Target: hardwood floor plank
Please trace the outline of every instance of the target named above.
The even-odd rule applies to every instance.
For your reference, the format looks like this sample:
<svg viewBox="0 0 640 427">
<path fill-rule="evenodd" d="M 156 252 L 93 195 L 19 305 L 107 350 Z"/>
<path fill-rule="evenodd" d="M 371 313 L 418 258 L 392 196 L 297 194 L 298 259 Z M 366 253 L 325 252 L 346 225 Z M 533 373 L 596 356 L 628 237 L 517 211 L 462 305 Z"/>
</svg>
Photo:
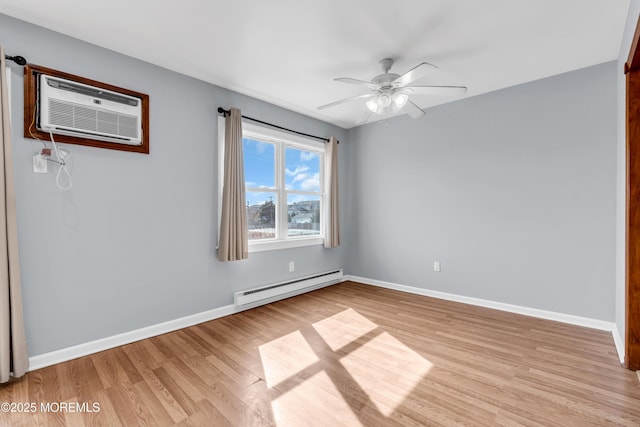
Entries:
<svg viewBox="0 0 640 427">
<path fill-rule="evenodd" d="M 190 400 L 197 404 L 199 402 L 206 399 L 206 395 L 198 388 L 196 382 L 197 378 L 193 372 L 186 367 L 181 359 L 174 359 L 164 365 L 163 368 L 172 379 L 177 383 L 184 393 L 188 396 Z"/>
<path fill-rule="evenodd" d="M 133 361 L 129 357 L 122 346 L 118 348 L 113 349 L 115 360 L 123 370 L 130 383 L 134 384 L 139 382 L 143 380 L 142 376 L 139 373 L 135 368 Z"/>
<path fill-rule="evenodd" d="M 127 425 L 121 423 L 117 415 L 117 412 L 106 390 L 99 390 L 93 397 L 94 401 L 100 403 L 100 411 L 93 411 L 90 406 L 92 402 L 86 402 L 78 401 L 79 404 L 88 404 L 90 409 L 80 409 L 80 413 L 82 417 L 83 423 L 80 425 L 91 426 L 96 426 L 115 427 L 122 426 L 127 427 Z M 70 412 L 64 412 L 66 417 L 71 411 Z"/>
<path fill-rule="evenodd" d="M 122 425 L 127 426 L 151 426 L 151 417 L 145 419 L 145 417 L 139 417 L 136 409 L 130 401 L 126 398 L 126 394 L 119 390 L 122 386 L 117 386 L 106 390 L 107 395 L 113 407 L 117 407 L 119 409 L 115 413 Z"/>
<path fill-rule="evenodd" d="M 276 425 L 307 425 L 320 426 L 326 425 L 349 426 L 356 426 L 365 425 L 359 418 L 357 413 L 350 407 L 336 386 L 325 372 L 320 372 L 312 377 L 304 380 L 296 376 L 291 377 L 296 382 L 295 386 L 282 393 L 274 400 L 272 404 Z M 295 420 L 293 424 L 288 420 Z"/>
<path fill-rule="evenodd" d="M 114 349 L 111 351 L 105 351 L 89 356 L 98 374 L 98 376 L 102 384 L 103 388 L 109 388 L 119 384 L 125 381 L 130 381 L 130 380 L 123 367 L 118 361 L 116 355 L 118 350 L 122 349 Z"/>
<path fill-rule="evenodd" d="M 247 386 L 239 388 L 234 391 L 237 396 L 250 408 L 254 411 L 268 424 L 275 425 L 272 408 L 272 402 L 275 398 L 275 393 L 271 390 L 269 390 L 263 380 L 259 380 Z"/>
<path fill-rule="evenodd" d="M 157 336 L 153 337 L 148 340 L 148 350 L 153 352 L 155 359 L 163 363 L 172 358 L 177 356 L 175 352 L 174 353 L 173 347 L 174 343 L 166 337 L 170 334 L 164 334 Z"/>
<path fill-rule="evenodd" d="M 191 378 L 191 383 L 197 387 L 198 391 L 204 395 L 217 409 L 226 419 L 238 425 L 246 425 L 258 422 L 259 426 L 258 418 L 261 418 L 258 414 L 233 393 L 232 381 L 201 357 L 192 357 L 183 363 L 176 362 L 175 367 L 179 370 L 187 377 Z"/>
<path fill-rule="evenodd" d="M 621 367 L 610 333 L 350 282 L 343 283 L 180 330 L 28 373 L 25 378 L 0 386 L 0 402 L 51 402 L 100 403 L 100 412 L 40 411 L 33 413 L 0 413 L 0 425 L 33 426 L 213 426 L 421 426 L 425 425 L 504 426 L 640 426 L 640 382 L 636 374 Z"/>
<path fill-rule="evenodd" d="M 144 383 L 155 396 L 170 416 L 175 422 L 179 422 L 188 417 L 188 415 L 176 400 L 170 391 L 166 389 L 160 379 L 155 375 L 155 371 L 146 371 L 144 377 L 144 381 L 139 383 L 134 386 L 135 387 Z"/>
<path fill-rule="evenodd" d="M 68 427 L 81 427 L 86 426 L 82 414 L 77 412 L 65 412 L 64 415 L 65 422 L 64 425 Z M 75 400 L 69 401 L 73 403 L 79 403 Z M 116 425 L 120 425 L 119 421 Z M 107 424 L 100 424 L 105 426 Z M 92 424 L 95 425 L 99 425 L 99 424 Z"/>
<path fill-rule="evenodd" d="M 264 378 L 255 374 L 250 370 L 230 358 L 224 353 L 216 353 L 211 354 L 205 358 L 212 365 L 221 372 L 233 379 L 241 386 L 248 386 Z"/>
<path fill-rule="evenodd" d="M 155 425 L 155 420 L 150 407 L 146 405 L 141 397 L 133 387 L 132 384 L 124 383 L 107 390 L 107 393 L 117 414 L 123 425 L 127 426 L 131 425 L 146 426 L 151 427 Z"/>
<path fill-rule="evenodd" d="M 138 396 L 142 404 L 146 407 L 153 418 L 154 422 L 153 425 L 156 425 L 160 427 L 165 426 L 170 426 L 175 425 L 175 421 L 170 414 L 165 406 L 153 391 L 146 381 L 142 381 L 133 386 L 136 396 Z M 181 419 L 187 419 L 186 414 L 182 417 L 178 416 L 179 422 Z"/>
<path fill-rule="evenodd" d="M 171 376 L 167 372 L 164 367 L 152 371 L 161 383 L 165 390 L 169 393 L 176 403 L 185 414 L 187 414 L 187 417 L 195 412 L 195 402 Z"/>
<path fill-rule="evenodd" d="M 226 418 L 220 412 L 212 403 L 207 400 L 198 403 L 195 413 L 177 425 L 181 427 L 199 427 L 203 426 L 230 427 L 238 427 Z"/>
<path fill-rule="evenodd" d="M 130 355 L 128 348 L 136 349 L 133 351 L 138 351 L 142 357 L 138 360 L 144 361 L 145 364 L 148 365 L 149 369 L 155 369 L 162 366 L 163 363 L 166 362 L 167 358 L 153 343 L 151 339 L 143 340 L 137 343 L 135 343 L 125 346 L 126 352 Z"/>
</svg>

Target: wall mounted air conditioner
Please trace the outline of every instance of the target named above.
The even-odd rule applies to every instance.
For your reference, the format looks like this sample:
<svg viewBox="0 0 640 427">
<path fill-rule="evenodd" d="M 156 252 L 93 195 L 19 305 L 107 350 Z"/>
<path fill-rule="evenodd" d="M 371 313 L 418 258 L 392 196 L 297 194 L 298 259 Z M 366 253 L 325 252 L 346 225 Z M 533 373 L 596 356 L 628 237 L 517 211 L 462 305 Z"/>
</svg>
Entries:
<svg viewBox="0 0 640 427">
<path fill-rule="evenodd" d="M 129 145 L 142 145 L 142 101 L 138 98 L 104 89 L 52 76 L 41 74 L 38 80 L 39 99 L 37 128 L 42 131 L 57 134 L 74 136 Z"/>
</svg>

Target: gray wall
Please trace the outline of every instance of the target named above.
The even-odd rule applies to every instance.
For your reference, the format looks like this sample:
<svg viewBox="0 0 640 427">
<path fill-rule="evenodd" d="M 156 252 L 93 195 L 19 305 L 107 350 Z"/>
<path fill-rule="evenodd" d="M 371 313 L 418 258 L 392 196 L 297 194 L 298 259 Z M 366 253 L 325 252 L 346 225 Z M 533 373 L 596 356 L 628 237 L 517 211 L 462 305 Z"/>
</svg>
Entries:
<svg viewBox="0 0 640 427">
<path fill-rule="evenodd" d="M 350 274 L 411 286 L 598 319 L 614 321 L 615 310 L 616 62 L 612 62 L 432 108 L 423 119 L 413 120 L 404 115 L 382 124 L 370 124 L 349 131 L 350 157 L 353 176 L 350 185 L 355 197 L 354 221 L 348 237 L 354 247 L 346 256 Z M 442 262 L 442 273 L 433 272 L 433 260 Z"/>
<path fill-rule="evenodd" d="M 231 304 L 233 291 L 345 266 L 347 273 L 379 280 L 605 320 L 620 319 L 615 297 L 616 239 L 616 63 L 609 63 L 429 109 L 425 117 L 416 121 L 405 116 L 345 131 L 313 119 L 288 111 L 2 15 L 0 15 L 0 40 L 9 54 L 21 54 L 31 62 L 150 94 L 151 106 L 151 155 L 145 155 L 68 145 L 74 156 L 74 188 L 65 194 L 56 188 L 53 174 L 41 175 L 31 172 L 31 157 L 40 144 L 22 138 L 22 69 L 13 65 L 12 106 L 16 184 L 26 326 L 31 356 Z M 215 259 L 217 192 L 216 107 L 238 106 L 249 115 L 315 134 L 339 136 L 343 246 L 332 250 L 316 247 L 253 254 L 247 262 L 221 263 Z M 431 271 L 434 259 L 442 262 L 442 273 Z M 287 273 L 289 260 L 296 261 L 296 274 Z"/>
<path fill-rule="evenodd" d="M 625 300 L 626 296 L 625 283 L 626 248 L 625 244 L 626 234 L 626 125 L 625 121 L 626 115 L 625 105 L 626 97 L 626 80 L 623 72 L 625 63 L 628 57 L 631 45 L 640 13 L 640 0 L 631 0 L 616 70 L 617 84 L 617 174 L 616 197 L 616 298 L 616 316 L 615 321 L 620 337 L 624 343 L 626 326 L 625 319 L 626 307 Z"/>
<path fill-rule="evenodd" d="M 22 67 L 12 66 L 12 97 L 13 139 L 23 293 L 29 354 L 36 355 L 231 304 L 233 291 L 342 267 L 344 250 L 316 247 L 252 254 L 249 260 L 231 263 L 219 263 L 215 257 L 217 201 L 217 106 L 238 106 L 245 114 L 314 134 L 345 138 L 345 130 L 324 123 L 17 20 L 0 14 L 0 39 L 8 54 L 25 56 L 30 62 L 150 94 L 150 155 L 68 145 L 74 157 L 73 190 L 64 193 L 56 187 L 53 173 L 42 175 L 32 173 L 32 157 L 41 145 L 23 137 Z M 296 273 L 288 273 L 289 260 L 296 261 Z M 343 154 L 343 170 L 349 159 Z"/>
</svg>

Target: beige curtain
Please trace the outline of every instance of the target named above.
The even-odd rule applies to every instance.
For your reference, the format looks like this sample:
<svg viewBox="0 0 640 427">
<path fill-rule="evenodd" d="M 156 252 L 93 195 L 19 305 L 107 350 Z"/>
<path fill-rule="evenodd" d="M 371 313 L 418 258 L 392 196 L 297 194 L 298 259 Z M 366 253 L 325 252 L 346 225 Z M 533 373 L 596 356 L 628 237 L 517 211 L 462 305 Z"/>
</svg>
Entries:
<svg viewBox="0 0 640 427">
<path fill-rule="evenodd" d="M 218 255 L 219 261 L 234 261 L 248 258 L 248 242 L 245 191 L 244 169 L 242 139 L 242 117 L 239 109 L 231 108 L 230 113 L 225 120 L 224 172 L 220 232 Z"/>
<path fill-rule="evenodd" d="M 332 248 L 340 245 L 339 203 L 338 176 L 338 140 L 332 136 L 327 144 L 325 156 L 325 172 L 327 193 L 326 202 L 327 206 L 326 213 L 326 225 L 327 229 L 323 245 L 327 248 Z"/>
<path fill-rule="evenodd" d="M 9 118 L 8 91 L 6 73 L 6 63 L 4 50 L 0 45 L 0 91 L 1 101 L 0 112 L 1 117 L 0 158 L 0 292 L 0 383 L 8 382 L 12 377 L 19 377 L 25 374 L 28 368 L 28 359 L 24 329 L 18 251 L 15 195 L 14 190 L 10 123 Z"/>
</svg>

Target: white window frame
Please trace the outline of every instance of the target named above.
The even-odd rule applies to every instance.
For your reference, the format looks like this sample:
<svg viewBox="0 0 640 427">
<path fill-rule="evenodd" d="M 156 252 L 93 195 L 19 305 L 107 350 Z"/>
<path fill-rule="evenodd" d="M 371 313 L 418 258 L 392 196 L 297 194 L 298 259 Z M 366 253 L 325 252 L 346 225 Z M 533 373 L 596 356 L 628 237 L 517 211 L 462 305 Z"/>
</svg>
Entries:
<svg viewBox="0 0 640 427">
<path fill-rule="evenodd" d="M 324 166 L 326 146 L 321 142 L 275 129 L 242 121 L 243 137 L 256 139 L 275 144 L 275 189 L 260 189 L 264 192 L 277 192 L 276 220 L 277 224 L 276 229 L 278 234 L 275 239 L 249 240 L 249 253 L 318 245 L 323 245 L 326 225 L 325 206 L 326 195 L 325 191 Z M 287 147 L 316 152 L 320 155 L 319 175 L 320 192 L 311 192 L 299 190 L 286 190 L 284 171 L 285 147 Z M 320 195 L 320 229 L 318 235 L 310 236 L 288 236 L 287 213 L 288 213 L 287 194 Z M 225 121 L 223 117 L 218 117 L 218 230 L 220 225 L 222 202 L 222 191 L 224 172 L 224 145 Z M 249 188 L 245 191 L 254 192 L 254 189 Z"/>
</svg>

